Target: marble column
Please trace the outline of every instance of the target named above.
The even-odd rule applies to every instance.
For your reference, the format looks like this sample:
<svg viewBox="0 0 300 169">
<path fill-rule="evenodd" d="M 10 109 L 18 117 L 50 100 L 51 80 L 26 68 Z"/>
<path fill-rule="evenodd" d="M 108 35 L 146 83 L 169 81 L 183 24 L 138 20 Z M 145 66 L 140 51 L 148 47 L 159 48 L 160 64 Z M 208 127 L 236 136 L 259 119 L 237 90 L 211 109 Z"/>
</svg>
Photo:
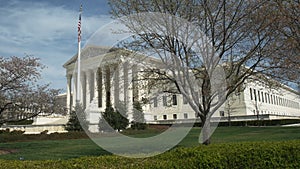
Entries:
<svg viewBox="0 0 300 169">
<path fill-rule="evenodd" d="M 72 75 L 67 75 L 67 101 L 66 106 L 68 115 L 72 110 Z"/>
<path fill-rule="evenodd" d="M 80 90 L 81 96 L 80 94 L 81 101 L 83 108 L 86 108 L 86 97 L 87 99 L 86 90 L 86 78 L 87 80 L 86 76 L 86 72 L 82 72 L 81 75 L 82 73 L 81 77 L 80 82 L 81 80 L 81 92 Z"/>
<path fill-rule="evenodd" d="M 137 65 L 133 65 L 132 68 L 132 93 L 133 91 L 132 96 L 132 100 L 133 102 L 138 101 L 139 101 L 139 97 L 138 84 L 138 70 Z"/>
<path fill-rule="evenodd" d="M 124 101 L 124 91 L 125 93 L 124 88 L 124 68 L 123 64 L 120 64 L 118 67 L 119 81 L 118 79 L 119 83 L 119 87 L 118 91 L 119 89 L 119 95 L 118 93 L 119 97 L 119 101 L 120 103 L 124 103 L 125 99 Z"/>
<path fill-rule="evenodd" d="M 93 77 L 94 81 L 92 82 L 94 82 L 93 87 L 93 99 L 98 99 L 98 68 L 97 68 L 93 70 Z"/>
<path fill-rule="evenodd" d="M 73 87 L 72 91 L 73 91 L 72 101 L 72 105 L 70 106 L 72 106 L 72 110 L 73 110 L 76 104 L 76 100 L 77 90 L 76 92 L 77 88 L 77 74 L 74 74 L 74 77 L 72 78 L 73 80 Z"/>
<path fill-rule="evenodd" d="M 95 83 L 94 81 L 95 77 L 94 79 L 94 74 L 93 70 L 89 70 L 88 82 L 89 86 L 88 84 L 89 90 L 89 102 L 90 104 L 93 99 L 94 97 L 94 91 L 95 85 L 94 87 Z"/>
<path fill-rule="evenodd" d="M 86 101 L 85 99 L 86 103 L 86 107 L 88 107 L 90 105 L 91 101 L 91 91 L 92 93 L 91 88 L 92 74 L 91 70 L 87 70 L 85 73 L 86 75 L 86 82 L 85 80 L 86 84 L 86 88 L 85 86 L 86 90 L 86 95 L 85 93 L 86 97 Z"/>
<path fill-rule="evenodd" d="M 133 72 L 132 65 L 128 64 L 127 70 L 128 74 L 128 79 L 127 96 L 127 113 L 129 121 L 132 121 L 133 119 L 133 113 L 132 115 L 133 111 L 133 82 L 132 84 L 133 76 Z"/>
<path fill-rule="evenodd" d="M 114 104 L 119 104 L 120 100 L 119 93 L 120 95 L 120 89 L 119 91 L 120 86 L 120 82 L 119 67 L 118 65 L 114 65 L 113 81 L 113 87 L 112 92 L 113 90 L 113 96 Z"/>
</svg>

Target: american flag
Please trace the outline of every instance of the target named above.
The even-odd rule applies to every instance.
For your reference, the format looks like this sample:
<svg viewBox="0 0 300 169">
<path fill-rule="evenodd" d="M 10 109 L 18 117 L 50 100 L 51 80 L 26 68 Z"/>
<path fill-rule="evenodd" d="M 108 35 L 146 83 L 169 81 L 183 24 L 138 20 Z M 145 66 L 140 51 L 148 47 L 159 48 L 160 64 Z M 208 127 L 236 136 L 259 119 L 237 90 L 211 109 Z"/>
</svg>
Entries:
<svg viewBox="0 0 300 169">
<path fill-rule="evenodd" d="M 80 11 L 78 25 L 78 42 L 82 41 L 81 40 L 81 18 L 82 8 L 82 4 L 80 7 Z"/>
</svg>

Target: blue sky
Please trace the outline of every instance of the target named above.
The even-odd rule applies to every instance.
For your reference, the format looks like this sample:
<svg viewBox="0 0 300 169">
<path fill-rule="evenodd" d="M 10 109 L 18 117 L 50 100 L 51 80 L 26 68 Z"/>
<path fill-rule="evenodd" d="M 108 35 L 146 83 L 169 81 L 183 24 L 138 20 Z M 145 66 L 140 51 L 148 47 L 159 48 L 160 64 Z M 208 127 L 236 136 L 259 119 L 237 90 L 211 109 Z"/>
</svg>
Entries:
<svg viewBox="0 0 300 169">
<path fill-rule="evenodd" d="M 109 7 L 106 0 L 0 0 L 0 22 L 0 55 L 5 57 L 14 56 L 18 56 L 22 57 L 26 55 L 32 55 L 35 57 L 41 58 L 41 62 L 48 67 L 42 71 L 42 83 L 51 83 L 51 88 L 59 88 L 66 89 L 65 69 L 61 66 L 70 58 L 77 53 L 77 34 L 78 12 L 80 4 L 83 4 L 82 25 L 82 47 L 85 42 L 95 31 L 111 21 L 112 21 L 109 14 Z"/>
</svg>

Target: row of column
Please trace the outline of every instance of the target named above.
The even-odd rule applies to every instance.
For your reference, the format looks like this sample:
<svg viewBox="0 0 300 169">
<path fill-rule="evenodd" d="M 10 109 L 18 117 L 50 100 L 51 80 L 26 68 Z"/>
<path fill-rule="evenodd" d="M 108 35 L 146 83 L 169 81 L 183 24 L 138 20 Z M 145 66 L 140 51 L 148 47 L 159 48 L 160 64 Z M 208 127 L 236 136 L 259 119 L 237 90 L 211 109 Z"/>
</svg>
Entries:
<svg viewBox="0 0 300 169">
<path fill-rule="evenodd" d="M 81 77 L 80 81 L 81 85 L 80 90 L 80 100 L 84 107 L 86 107 L 87 104 L 85 103 L 90 103 L 93 99 L 97 93 L 97 86 L 95 78 L 97 75 L 97 71 L 93 70 L 88 70 L 90 71 L 83 72 L 81 73 Z M 71 74 L 67 75 L 67 105 L 68 111 L 72 110 L 72 107 L 74 107 L 76 102 L 76 95 L 77 83 L 76 85 L 77 76 L 76 74 L 72 75 Z"/>
<path fill-rule="evenodd" d="M 128 110 L 132 110 L 132 105 L 135 98 L 138 98 L 138 88 L 135 81 L 132 79 L 137 78 L 137 67 L 135 66 L 129 67 L 129 63 L 125 63 L 120 66 L 113 64 L 107 65 L 95 69 L 82 72 L 80 81 L 81 85 L 80 90 L 80 96 L 82 105 L 86 108 L 91 104 L 94 99 L 97 99 L 97 108 L 104 110 L 108 101 L 113 105 L 122 101 L 126 106 Z M 76 82 L 77 76 L 69 74 L 67 77 L 67 103 L 68 113 L 72 110 L 75 105 L 76 101 L 76 92 L 77 84 L 71 82 Z"/>
</svg>

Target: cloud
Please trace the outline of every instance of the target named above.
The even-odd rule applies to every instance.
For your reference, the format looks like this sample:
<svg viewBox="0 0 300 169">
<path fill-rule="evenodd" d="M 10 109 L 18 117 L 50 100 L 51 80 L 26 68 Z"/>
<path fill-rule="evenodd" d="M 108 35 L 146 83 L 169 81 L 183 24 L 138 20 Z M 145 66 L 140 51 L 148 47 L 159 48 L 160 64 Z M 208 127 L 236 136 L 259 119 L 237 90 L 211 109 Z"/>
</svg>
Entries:
<svg viewBox="0 0 300 169">
<path fill-rule="evenodd" d="M 66 82 L 62 81 L 65 71 L 61 66 L 77 52 L 77 33 L 78 13 L 77 11 L 65 8 L 68 5 L 58 6 L 46 2 L 32 1 L 23 1 L 14 0 L 3 3 L 5 4 L 0 7 L 0 18 L 1 22 L 0 27 L 0 55 L 5 56 L 23 56 L 26 54 L 41 58 L 42 62 L 49 68 L 44 70 L 42 74 L 44 83 L 52 83 L 54 87 L 64 88 Z M 82 15 L 82 36 L 83 42 L 100 27 L 111 21 L 108 15 L 89 14 L 88 16 Z M 72 1 L 68 1 L 68 3 L 72 3 Z"/>
<path fill-rule="evenodd" d="M 11 43 L 17 45 L 21 45 L 25 43 L 40 43 L 44 45 L 47 45 L 57 41 L 69 38 L 73 39 L 75 44 L 77 33 L 78 12 L 69 10 L 64 7 L 60 6 L 51 6 L 45 3 L 30 3 L 26 1 L 24 2 L 20 1 L 18 4 L 10 7 L 0 7 L 0 14 L 1 24 L 0 29 L 1 31 L 0 36 L 2 40 L 6 40 L 6 42 Z M 109 17 L 106 15 L 98 16 L 91 16 L 84 18 L 82 22 L 83 26 L 83 34 L 88 35 L 92 34 L 94 31 L 102 25 L 110 21 Z"/>
</svg>

